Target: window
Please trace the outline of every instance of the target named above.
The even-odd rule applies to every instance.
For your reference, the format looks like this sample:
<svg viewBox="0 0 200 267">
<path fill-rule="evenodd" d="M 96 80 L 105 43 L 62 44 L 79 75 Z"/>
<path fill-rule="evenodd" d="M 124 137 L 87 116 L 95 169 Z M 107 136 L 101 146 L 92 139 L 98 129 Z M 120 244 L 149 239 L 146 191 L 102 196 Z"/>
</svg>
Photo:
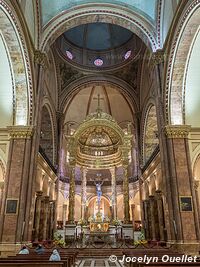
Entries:
<svg viewBox="0 0 200 267">
<path fill-rule="evenodd" d="M 98 58 L 94 61 L 94 65 L 98 67 L 103 65 L 103 60 L 99 58 Z"/>
<path fill-rule="evenodd" d="M 71 60 L 73 59 L 73 55 L 68 49 L 66 52 L 67 57 Z"/>
<path fill-rule="evenodd" d="M 131 55 L 132 51 L 130 50 L 129 50 L 125 53 L 124 58 L 126 61 Z"/>
</svg>

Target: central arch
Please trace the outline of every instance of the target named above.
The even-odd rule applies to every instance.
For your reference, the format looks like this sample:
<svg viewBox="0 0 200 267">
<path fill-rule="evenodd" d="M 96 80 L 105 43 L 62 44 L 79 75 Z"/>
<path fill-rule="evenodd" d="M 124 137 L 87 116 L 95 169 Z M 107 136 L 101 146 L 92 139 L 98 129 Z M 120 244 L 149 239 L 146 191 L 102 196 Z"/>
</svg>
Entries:
<svg viewBox="0 0 200 267">
<path fill-rule="evenodd" d="M 115 5 L 97 4 L 88 4 L 87 7 L 83 6 L 79 6 L 71 10 L 67 10 L 63 12 L 53 19 L 45 26 L 40 47 L 41 50 L 44 51 L 50 47 L 61 34 L 70 29 L 83 24 L 99 22 L 114 24 L 128 29 L 140 37 L 150 50 L 154 52 L 160 48 L 156 41 L 157 39 L 154 26 L 147 21 L 147 20 L 136 13 L 125 8 L 121 9 Z"/>
</svg>

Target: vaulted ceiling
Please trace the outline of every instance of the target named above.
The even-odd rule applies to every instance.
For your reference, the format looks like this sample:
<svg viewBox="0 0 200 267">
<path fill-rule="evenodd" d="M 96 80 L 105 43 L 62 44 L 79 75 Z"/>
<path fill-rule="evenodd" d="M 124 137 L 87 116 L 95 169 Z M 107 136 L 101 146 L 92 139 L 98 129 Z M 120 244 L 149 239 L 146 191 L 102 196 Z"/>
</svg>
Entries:
<svg viewBox="0 0 200 267">
<path fill-rule="evenodd" d="M 136 12 L 139 12 L 142 16 L 146 18 L 153 23 L 156 19 L 157 9 L 157 4 L 158 0 L 126 0 L 66 0 L 61 0 L 53 1 L 45 0 L 41 0 L 42 12 L 42 21 L 43 25 L 47 24 L 51 19 L 63 11 L 76 6 L 84 4 L 93 3 L 97 4 L 98 3 L 102 3 L 113 4 L 124 7 L 128 8 Z"/>
</svg>

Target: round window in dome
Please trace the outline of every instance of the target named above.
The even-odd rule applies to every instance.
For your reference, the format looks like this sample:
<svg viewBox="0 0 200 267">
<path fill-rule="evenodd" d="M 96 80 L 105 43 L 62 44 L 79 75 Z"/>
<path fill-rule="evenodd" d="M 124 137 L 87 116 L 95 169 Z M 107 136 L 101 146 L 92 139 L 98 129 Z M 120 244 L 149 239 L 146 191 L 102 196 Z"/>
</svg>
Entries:
<svg viewBox="0 0 200 267">
<path fill-rule="evenodd" d="M 95 61 L 94 59 L 94 65 L 98 67 L 99 67 L 103 65 L 103 60 L 99 58 L 98 57 Z"/>
</svg>

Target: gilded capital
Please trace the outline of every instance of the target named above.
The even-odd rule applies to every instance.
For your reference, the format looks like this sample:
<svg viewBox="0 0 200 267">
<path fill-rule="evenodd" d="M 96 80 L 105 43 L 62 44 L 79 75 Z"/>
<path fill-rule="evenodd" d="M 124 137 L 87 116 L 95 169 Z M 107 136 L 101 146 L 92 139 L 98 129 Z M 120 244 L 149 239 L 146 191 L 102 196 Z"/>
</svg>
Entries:
<svg viewBox="0 0 200 267">
<path fill-rule="evenodd" d="M 48 66 L 47 65 L 47 57 L 45 53 L 40 51 L 41 50 L 35 50 L 34 55 L 34 61 L 35 63 L 44 67 Z"/>
<path fill-rule="evenodd" d="M 165 55 L 164 51 L 160 50 L 158 50 L 158 51 L 152 54 L 152 58 L 151 59 L 152 63 L 154 66 L 159 64 L 163 63 L 165 59 Z"/>
<path fill-rule="evenodd" d="M 188 135 L 190 131 L 191 127 L 192 126 L 186 125 L 167 125 L 165 128 L 165 133 L 168 139 L 169 138 L 188 138 Z"/>
<path fill-rule="evenodd" d="M 11 139 L 30 139 L 32 137 L 33 133 L 33 126 L 8 126 L 7 128 Z"/>
</svg>

